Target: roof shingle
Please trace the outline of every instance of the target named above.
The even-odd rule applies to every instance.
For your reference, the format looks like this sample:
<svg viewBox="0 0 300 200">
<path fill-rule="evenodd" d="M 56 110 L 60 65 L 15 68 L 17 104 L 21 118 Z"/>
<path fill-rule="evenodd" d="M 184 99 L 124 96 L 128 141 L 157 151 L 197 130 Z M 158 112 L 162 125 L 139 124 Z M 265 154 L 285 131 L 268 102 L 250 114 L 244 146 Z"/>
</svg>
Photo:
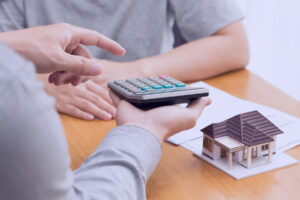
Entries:
<svg viewBox="0 0 300 200">
<path fill-rule="evenodd" d="M 214 138 L 218 138 L 224 136 L 229 136 L 238 141 L 248 146 L 253 146 L 274 141 L 271 137 L 279 134 L 284 133 L 270 121 L 260 113 L 257 111 L 252 111 L 238 115 L 237 115 L 229 119 L 219 123 L 214 123 L 206 127 L 201 130 L 202 132 L 210 137 Z"/>
</svg>

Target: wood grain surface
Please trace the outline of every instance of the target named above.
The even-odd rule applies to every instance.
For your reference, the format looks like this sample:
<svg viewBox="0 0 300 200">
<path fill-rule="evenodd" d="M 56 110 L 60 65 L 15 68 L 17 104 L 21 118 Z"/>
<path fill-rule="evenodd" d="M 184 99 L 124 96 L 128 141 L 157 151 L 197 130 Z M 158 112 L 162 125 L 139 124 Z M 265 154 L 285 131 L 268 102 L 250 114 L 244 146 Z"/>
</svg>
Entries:
<svg viewBox="0 0 300 200">
<path fill-rule="evenodd" d="M 290 199 L 300 199 L 300 164 L 295 165 L 237 181 L 216 168 L 195 156 L 189 151 L 181 147 L 172 145 L 166 142 L 163 147 L 163 155 L 160 162 L 147 185 L 147 196 L 149 200 L 191 200 L 206 199 L 210 200 L 234 199 L 240 200 L 247 199 L 279 199 L 283 200 Z M 240 70 L 217 77 L 211 79 L 205 80 L 206 83 L 223 90 L 237 97 L 270 106 L 300 118 L 300 102 L 288 96 L 283 92 L 266 82 L 256 75 L 246 70 Z M 67 136 L 72 163 L 71 164 L 72 169 L 78 168 L 81 164 L 96 148 L 108 132 L 116 126 L 114 120 L 105 122 L 98 120 L 89 122 L 73 118 L 62 114 L 61 117 Z M 300 161 L 300 146 L 287 151 L 286 153 Z"/>
</svg>

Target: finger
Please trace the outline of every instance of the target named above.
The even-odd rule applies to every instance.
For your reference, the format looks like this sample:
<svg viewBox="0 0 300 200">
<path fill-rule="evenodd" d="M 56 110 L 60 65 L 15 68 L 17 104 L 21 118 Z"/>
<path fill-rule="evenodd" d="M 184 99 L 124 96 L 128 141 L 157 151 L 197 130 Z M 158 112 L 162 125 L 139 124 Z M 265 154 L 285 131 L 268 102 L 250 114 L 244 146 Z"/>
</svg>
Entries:
<svg viewBox="0 0 300 200">
<path fill-rule="evenodd" d="M 75 86 L 79 85 L 79 84 L 87 81 L 88 79 L 89 81 L 89 77 L 85 76 L 79 76 L 79 79 L 77 81 L 71 80 L 72 85 Z"/>
<path fill-rule="evenodd" d="M 110 97 L 108 88 L 96 83 L 93 81 L 91 81 L 86 84 L 87 88 L 87 89 L 96 94 L 99 96 L 100 96 L 106 101 L 112 105 L 113 103 L 112 104 L 112 99 Z"/>
<path fill-rule="evenodd" d="M 54 76 L 52 77 L 51 78 L 51 82 L 55 84 L 57 86 L 64 84 L 66 84 L 70 83 L 74 86 L 76 86 L 80 84 L 81 83 L 85 82 L 90 79 L 89 78 L 88 76 L 83 76 L 75 75 L 72 73 L 68 72 L 64 72 L 64 73 L 51 74 L 50 76 Z"/>
<path fill-rule="evenodd" d="M 88 76 L 81 76 L 82 78 L 82 83 L 83 83 L 89 80 L 91 78 Z"/>
<path fill-rule="evenodd" d="M 94 115 L 91 114 L 82 110 L 75 106 L 68 104 L 67 105 L 61 106 L 56 106 L 58 111 L 59 111 L 66 114 L 82 119 L 87 120 L 93 120 L 95 118 Z"/>
<path fill-rule="evenodd" d="M 200 98 L 196 100 L 195 100 L 188 105 L 187 108 L 193 112 L 196 116 L 198 118 L 201 114 L 204 108 L 209 105 L 211 104 L 211 99 L 209 98 L 203 97 L 201 98 Z"/>
<path fill-rule="evenodd" d="M 81 76 L 77 75 L 73 75 L 71 80 L 70 83 L 74 86 L 80 85 L 79 84 L 81 81 Z"/>
<path fill-rule="evenodd" d="M 91 54 L 90 53 L 84 46 L 80 45 L 79 45 L 73 50 L 74 51 L 70 54 L 77 55 L 88 58 L 92 58 Z"/>
<path fill-rule="evenodd" d="M 58 75 L 64 73 L 64 71 L 56 71 L 58 72 L 51 73 L 48 78 L 48 82 L 50 83 L 54 83 L 54 81 Z"/>
<path fill-rule="evenodd" d="M 57 74 L 54 78 L 53 83 L 57 86 L 68 83 L 72 78 L 73 74 L 69 72 L 65 72 L 63 73 Z"/>
<path fill-rule="evenodd" d="M 95 86 L 98 87 L 100 87 L 99 86 L 95 84 L 95 85 L 90 84 L 90 82 L 86 84 L 86 88 L 91 92 L 88 96 L 84 96 L 81 98 L 88 98 L 86 99 L 92 102 L 101 109 L 109 113 L 113 116 L 115 116 L 116 110 L 116 108 L 111 104 L 104 99 L 103 96 L 97 94 L 93 92 L 95 90 Z"/>
<path fill-rule="evenodd" d="M 111 90 L 109 90 L 109 94 L 112 100 L 112 101 L 116 108 L 118 108 L 119 105 L 122 100 L 119 98 L 121 97 L 119 97 Z"/>
<path fill-rule="evenodd" d="M 74 106 L 75 106 L 86 112 L 90 113 L 97 117 L 97 118 L 105 120 L 109 120 L 112 119 L 112 115 L 109 113 L 103 110 L 98 107 L 92 102 L 91 102 L 86 99 L 81 98 L 77 98 L 76 101 L 74 101 L 72 102 Z"/>
<path fill-rule="evenodd" d="M 71 72 L 78 75 L 83 75 L 92 76 L 99 75 L 102 71 L 102 64 L 98 61 L 80 56 L 76 55 L 72 55 L 67 53 L 63 51 L 60 52 L 60 57 L 58 65 L 59 68 L 64 70 L 65 71 Z"/>
<path fill-rule="evenodd" d="M 75 39 L 80 41 L 80 45 L 81 44 L 89 46 L 96 46 L 115 55 L 120 56 L 124 55 L 125 53 L 125 49 L 118 44 L 118 43 L 99 33 L 95 31 L 90 30 L 78 27 L 75 27 L 74 35 Z"/>
</svg>

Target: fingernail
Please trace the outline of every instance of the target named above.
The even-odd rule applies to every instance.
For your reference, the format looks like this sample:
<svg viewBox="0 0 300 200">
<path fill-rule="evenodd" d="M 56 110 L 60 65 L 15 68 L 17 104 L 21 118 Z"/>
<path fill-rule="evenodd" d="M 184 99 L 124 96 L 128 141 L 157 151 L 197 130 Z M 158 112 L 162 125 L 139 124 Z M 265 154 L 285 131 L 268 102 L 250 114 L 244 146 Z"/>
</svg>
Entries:
<svg viewBox="0 0 300 200">
<path fill-rule="evenodd" d="M 105 120 L 109 120 L 112 119 L 112 115 L 108 113 L 104 113 L 105 117 L 104 115 Z"/>
<path fill-rule="evenodd" d="M 93 120 L 94 118 L 94 116 L 90 114 L 87 114 L 86 117 L 87 120 Z"/>
<path fill-rule="evenodd" d="M 118 44 L 119 48 L 121 49 L 120 54 L 120 56 L 124 55 L 126 53 L 126 49 L 122 47 L 122 46 Z"/>
<path fill-rule="evenodd" d="M 115 118 L 116 113 L 114 111 L 111 115 L 112 120 L 114 118 Z"/>
<path fill-rule="evenodd" d="M 92 65 L 92 74 L 95 75 L 99 75 L 102 71 L 102 64 L 98 63 L 99 62 L 94 62 Z"/>
</svg>

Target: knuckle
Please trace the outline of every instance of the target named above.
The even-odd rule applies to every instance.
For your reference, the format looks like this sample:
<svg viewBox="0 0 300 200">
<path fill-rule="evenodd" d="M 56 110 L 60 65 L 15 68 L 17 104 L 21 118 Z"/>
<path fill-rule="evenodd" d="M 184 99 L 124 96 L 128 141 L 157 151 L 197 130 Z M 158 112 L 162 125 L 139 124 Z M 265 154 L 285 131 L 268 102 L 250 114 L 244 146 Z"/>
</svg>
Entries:
<svg viewBox="0 0 300 200">
<path fill-rule="evenodd" d="M 56 24 L 61 28 L 66 29 L 71 27 L 71 25 L 67 23 L 63 22 Z"/>
<path fill-rule="evenodd" d="M 100 97 L 96 95 L 95 96 L 94 94 L 93 99 L 95 102 L 96 103 L 98 104 L 98 108 L 99 106 L 100 108 L 103 103 L 103 99 Z"/>
<path fill-rule="evenodd" d="M 90 106 L 90 104 L 88 102 L 84 101 L 83 101 L 80 103 L 82 108 L 85 110 L 87 110 Z"/>
<path fill-rule="evenodd" d="M 77 63 L 78 66 L 77 67 L 79 71 L 79 72 L 84 73 L 86 72 L 86 68 L 87 62 L 85 58 L 80 58 Z"/>
<path fill-rule="evenodd" d="M 70 114 L 77 115 L 77 117 L 80 113 L 79 109 L 75 107 L 71 106 L 73 107 L 69 107 L 69 110 Z"/>
<path fill-rule="evenodd" d="M 197 121 L 197 117 L 192 115 L 191 114 L 189 121 L 189 127 L 194 127 L 196 125 Z"/>
</svg>

